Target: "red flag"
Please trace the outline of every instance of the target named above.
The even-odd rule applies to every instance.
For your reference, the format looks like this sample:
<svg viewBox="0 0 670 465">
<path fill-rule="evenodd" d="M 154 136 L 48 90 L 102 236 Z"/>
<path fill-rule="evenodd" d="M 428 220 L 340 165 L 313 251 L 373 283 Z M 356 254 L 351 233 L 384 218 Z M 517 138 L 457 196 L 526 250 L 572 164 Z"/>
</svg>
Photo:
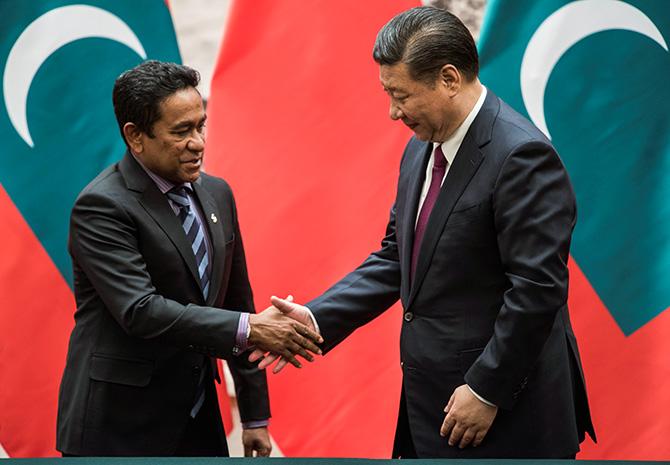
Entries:
<svg viewBox="0 0 670 465">
<path fill-rule="evenodd" d="M 575 262 L 570 262 L 571 279 L 569 304 L 572 309 L 571 316 L 580 346 L 594 423 L 598 437 L 598 445 L 590 441 L 583 442 L 579 459 L 667 460 L 670 455 L 670 443 L 664 438 L 667 434 L 667 408 L 670 404 L 670 372 L 668 368 L 668 354 L 670 350 L 670 312 L 664 312 L 631 335 L 625 336 L 584 275 Z"/>
<path fill-rule="evenodd" d="M 418 1 L 278 1 L 234 2 L 214 76 L 209 104 L 207 170 L 228 180 L 234 189 L 258 310 L 268 307 L 270 296 L 292 293 L 299 303 L 315 297 L 378 248 L 393 200 L 401 152 L 411 132 L 387 118 L 388 102 L 378 81 L 378 67 L 370 57 L 377 30 L 398 12 L 417 5 Z M 400 389 L 399 344 L 400 311 L 396 308 L 356 333 L 326 357 L 299 371 L 289 367 L 279 376 L 269 375 L 273 415 L 270 431 L 286 456 L 390 457 Z"/>
<path fill-rule="evenodd" d="M 225 432 L 229 435 L 233 429 L 234 423 L 232 417 L 230 401 L 230 397 L 228 393 L 226 377 L 224 375 L 224 371 L 228 368 L 218 360 L 219 371 L 221 379 L 221 382 L 216 384 L 217 396 L 220 410 Z"/>
<path fill-rule="evenodd" d="M 40 243 L 4 190 L 0 187 L 0 236 L 3 242 L 0 270 L 0 310 L 0 372 L 2 376 L 0 383 L 0 443 L 10 457 L 55 456 L 55 430 L 58 387 L 65 360 L 68 338 L 74 322 L 71 315 L 74 303 L 71 291 Z"/>
</svg>

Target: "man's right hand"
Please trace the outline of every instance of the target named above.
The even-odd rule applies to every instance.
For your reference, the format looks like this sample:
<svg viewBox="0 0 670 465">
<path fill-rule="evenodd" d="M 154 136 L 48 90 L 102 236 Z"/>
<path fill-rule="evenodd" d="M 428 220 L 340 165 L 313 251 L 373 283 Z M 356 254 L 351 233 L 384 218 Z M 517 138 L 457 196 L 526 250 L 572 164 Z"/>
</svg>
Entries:
<svg viewBox="0 0 670 465">
<path fill-rule="evenodd" d="M 249 318 L 250 331 L 248 342 L 259 350 L 276 354 L 300 369 L 301 365 L 294 355 L 299 355 L 312 362 L 313 356 L 309 353 L 322 354 L 321 349 L 315 344 L 324 342 L 320 335 L 300 322 L 290 317 L 285 315 L 273 305 L 259 314 L 251 314 Z"/>
<path fill-rule="evenodd" d="M 313 331 L 318 331 L 315 327 L 314 322 L 311 316 L 308 308 L 293 301 L 293 296 L 289 295 L 286 299 L 282 299 L 275 296 L 270 297 L 272 305 L 282 312 L 282 313 L 303 324 Z"/>
<path fill-rule="evenodd" d="M 286 299 L 281 299 L 272 295 L 271 300 L 273 307 L 270 308 L 275 308 L 285 315 L 306 326 L 312 331 L 316 331 L 310 312 L 305 306 L 293 302 L 293 298 L 290 294 Z M 281 357 L 279 361 L 273 369 L 273 373 L 279 373 L 289 362 L 295 365 L 293 362 L 282 355 L 272 351 L 265 351 L 260 348 L 256 348 L 249 356 L 249 361 L 254 362 L 260 360 L 258 367 L 260 369 L 265 369 Z"/>
</svg>

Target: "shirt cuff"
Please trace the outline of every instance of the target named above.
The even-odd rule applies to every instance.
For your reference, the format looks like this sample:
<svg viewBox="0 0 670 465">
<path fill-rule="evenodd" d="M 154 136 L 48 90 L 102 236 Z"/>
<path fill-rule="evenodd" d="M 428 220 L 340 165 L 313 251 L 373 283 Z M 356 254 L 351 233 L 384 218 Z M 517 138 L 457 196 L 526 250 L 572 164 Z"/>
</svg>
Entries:
<svg viewBox="0 0 670 465">
<path fill-rule="evenodd" d="M 321 334 L 319 326 L 312 312 L 309 308 L 305 306 L 306 309 L 309 315 L 314 326 L 315 330 L 319 335 Z"/>
<path fill-rule="evenodd" d="M 268 419 L 264 420 L 258 420 L 246 422 L 242 422 L 242 425 L 243 429 L 248 429 L 265 428 L 267 427 L 269 423 Z"/>
<path fill-rule="evenodd" d="M 249 324 L 249 313 L 241 313 L 238 325 L 235 341 L 235 347 L 233 348 L 233 352 L 235 355 L 239 355 L 248 349 L 248 339 L 250 327 Z"/>
<path fill-rule="evenodd" d="M 476 393 L 470 386 L 466 384 L 468 388 L 475 397 L 482 402 L 487 405 L 493 407 L 497 407 L 496 405 L 485 399 Z"/>
</svg>

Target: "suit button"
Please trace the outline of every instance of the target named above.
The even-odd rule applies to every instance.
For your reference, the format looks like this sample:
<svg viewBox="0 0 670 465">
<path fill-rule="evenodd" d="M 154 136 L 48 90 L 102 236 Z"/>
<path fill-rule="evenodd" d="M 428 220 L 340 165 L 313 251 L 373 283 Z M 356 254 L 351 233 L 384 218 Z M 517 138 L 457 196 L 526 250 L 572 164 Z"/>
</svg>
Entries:
<svg viewBox="0 0 670 465">
<path fill-rule="evenodd" d="M 193 366 L 192 368 L 192 372 L 194 376 L 196 376 L 200 374 L 201 368 L 200 366 Z"/>
<path fill-rule="evenodd" d="M 404 320 L 408 322 L 412 321 L 414 317 L 413 313 L 411 312 L 408 312 L 404 313 Z"/>
<path fill-rule="evenodd" d="M 189 350 L 193 350 L 194 349 L 194 345 L 190 344 L 192 345 L 188 345 L 187 347 Z"/>
<path fill-rule="evenodd" d="M 401 368 L 405 367 L 404 366 L 404 362 L 401 361 L 400 364 Z"/>
<path fill-rule="evenodd" d="M 234 355 L 238 355 L 240 352 L 240 348 L 236 346 L 234 346 L 232 350 L 232 352 Z"/>
</svg>

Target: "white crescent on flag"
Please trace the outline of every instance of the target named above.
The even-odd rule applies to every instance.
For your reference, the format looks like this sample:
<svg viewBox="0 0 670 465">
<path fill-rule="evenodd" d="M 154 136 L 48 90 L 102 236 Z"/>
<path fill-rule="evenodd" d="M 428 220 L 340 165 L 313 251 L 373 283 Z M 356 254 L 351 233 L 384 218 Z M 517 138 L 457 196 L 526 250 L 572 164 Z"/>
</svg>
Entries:
<svg viewBox="0 0 670 465">
<path fill-rule="evenodd" d="M 544 20 L 530 39 L 522 60 L 520 78 L 522 97 L 529 116 L 533 122 L 547 137 L 551 139 L 544 113 L 544 94 L 551 73 L 560 59 L 570 48 L 583 39 L 596 33 L 608 30 L 627 30 L 647 36 L 668 51 L 665 40 L 656 26 L 642 11 L 627 3 L 616 0 L 580 0 L 568 4 L 559 9 Z"/>
<path fill-rule="evenodd" d="M 19 135 L 30 147 L 34 147 L 27 120 L 26 110 L 28 93 L 33 80 L 41 65 L 57 50 L 65 45 L 77 40 L 87 38 L 104 38 L 120 42 L 133 50 L 145 60 L 147 55 L 139 39 L 126 23 L 110 12 L 100 8 L 86 5 L 71 5 L 53 9 L 34 20 L 20 35 L 10 50 L 3 75 L 3 88 L 7 112 L 11 122 Z"/>
</svg>

